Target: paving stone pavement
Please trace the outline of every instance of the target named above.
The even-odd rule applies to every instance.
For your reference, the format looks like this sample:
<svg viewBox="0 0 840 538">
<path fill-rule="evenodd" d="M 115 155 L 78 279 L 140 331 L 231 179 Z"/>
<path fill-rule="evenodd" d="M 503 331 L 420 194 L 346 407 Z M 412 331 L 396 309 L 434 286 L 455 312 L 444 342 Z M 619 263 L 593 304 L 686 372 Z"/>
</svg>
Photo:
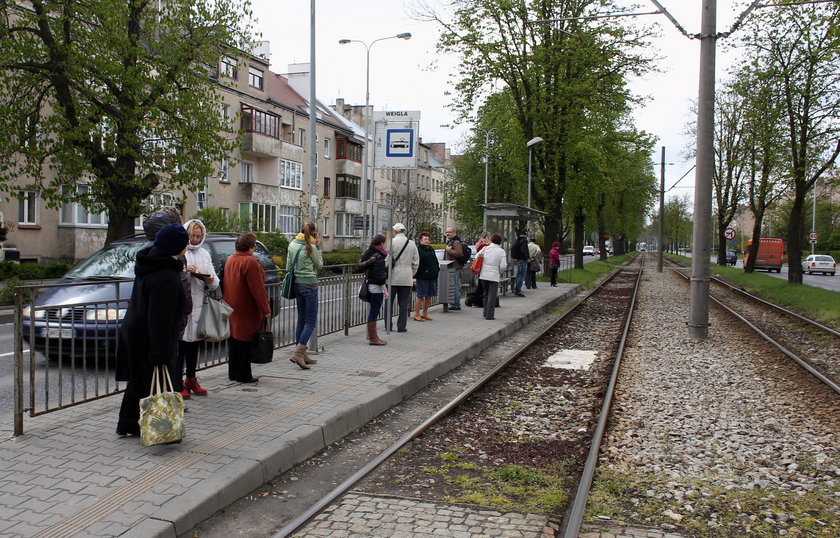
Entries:
<svg viewBox="0 0 840 538">
<path fill-rule="evenodd" d="M 409 332 L 386 335 L 387 346 L 367 346 L 363 327 L 320 337 L 319 364 L 303 371 L 288 362 L 289 348 L 277 349 L 272 363 L 253 367 L 260 382 L 251 387 L 228 381 L 225 365 L 200 372 L 201 383 L 211 394 L 189 400 L 186 419 L 187 435 L 183 443 L 143 448 L 137 438 L 118 438 L 114 433 L 120 397 L 110 397 L 33 418 L 25 417 L 25 434 L 17 439 L 10 436 L 11 424 L 0 425 L 4 438 L 0 442 L 0 536 L 19 537 L 112 536 L 177 537 L 217 511 L 359 427 L 497 341 L 519 329 L 545 311 L 575 295 L 578 286 L 564 285 L 529 290 L 526 298 L 503 297 L 494 321 L 483 320 L 481 308 L 468 308 L 447 314 L 435 308 L 432 322 L 409 322 Z"/>
</svg>

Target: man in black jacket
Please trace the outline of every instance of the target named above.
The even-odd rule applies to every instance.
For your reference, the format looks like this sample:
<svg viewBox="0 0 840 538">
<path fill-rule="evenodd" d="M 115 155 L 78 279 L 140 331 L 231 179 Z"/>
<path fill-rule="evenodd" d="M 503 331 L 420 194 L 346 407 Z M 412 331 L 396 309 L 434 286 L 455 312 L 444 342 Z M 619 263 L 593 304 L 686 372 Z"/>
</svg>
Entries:
<svg viewBox="0 0 840 538">
<path fill-rule="evenodd" d="M 528 271 L 528 261 L 529 259 L 527 229 L 519 229 L 517 239 L 511 247 L 511 258 L 516 261 L 517 272 L 514 289 L 515 296 L 521 297 L 525 297 L 521 290 Z"/>
</svg>

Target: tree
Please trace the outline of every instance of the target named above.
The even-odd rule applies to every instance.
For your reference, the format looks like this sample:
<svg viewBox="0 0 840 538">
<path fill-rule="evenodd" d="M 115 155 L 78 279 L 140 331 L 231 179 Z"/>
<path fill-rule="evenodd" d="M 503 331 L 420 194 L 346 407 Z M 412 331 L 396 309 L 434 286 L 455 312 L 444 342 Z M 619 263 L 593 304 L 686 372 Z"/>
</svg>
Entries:
<svg viewBox="0 0 840 538">
<path fill-rule="evenodd" d="M 8 193 L 21 189 L 35 190 L 51 207 L 63 202 L 78 202 L 91 211 L 109 211 L 107 243 L 134 232 L 134 219 L 147 209 L 143 204 L 156 191 L 196 191 L 214 172 L 214 166 L 238 144 L 238 134 L 229 132 L 229 120 L 222 117 L 215 73 L 220 56 L 236 47 L 248 51 L 250 30 L 245 20 L 250 14 L 248 0 L 172 0 L 162 3 L 139 0 L 116 2 L 108 0 L 35 0 L 0 3 L 0 104 L 5 112 L 0 118 L 0 189 Z"/>
<path fill-rule="evenodd" d="M 755 57 L 754 66 L 779 92 L 784 113 L 785 136 L 788 154 L 787 169 L 793 197 L 787 230 L 788 278 L 789 283 L 802 283 L 801 256 L 804 232 L 805 201 L 815 182 L 834 165 L 840 152 L 840 95 L 840 2 L 783 6 L 761 10 L 763 15 L 753 21 L 750 34 L 744 38 L 744 44 Z"/>
</svg>

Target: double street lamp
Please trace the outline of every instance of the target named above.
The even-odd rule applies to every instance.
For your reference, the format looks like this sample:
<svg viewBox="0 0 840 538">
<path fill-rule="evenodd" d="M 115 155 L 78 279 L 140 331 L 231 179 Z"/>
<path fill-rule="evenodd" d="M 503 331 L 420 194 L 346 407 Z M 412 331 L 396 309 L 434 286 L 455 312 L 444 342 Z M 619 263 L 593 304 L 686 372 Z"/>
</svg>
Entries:
<svg viewBox="0 0 840 538">
<path fill-rule="evenodd" d="M 488 171 L 489 159 L 490 137 L 490 133 L 494 133 L 494 129 L 486 130 L 482 128 L 476 127 L 471 129 L 475 131 L 482 131 L 485 135 L 485 154 L 484 159 L 485 163 L 484 186 L 484 204 L 482 226 L 482 232 L 486 232 L 488 230 L 487 225 L 487 208 L 486 208 L 488 201 Z"/>
<path fill-rule="evenodd" d="M 370 75 L 370 49 L 374 43 L 389 39 L 402 39 L 407 40 L 412 37 L 411 33 L 406 32 L 373 40 L 369 44 L 361 40 L 343 39 L 339 40 L 339 44 L 358 43 L 362 44 L 366 50 L 366 76 L 365 107 L 364 111 L 365 121 L 364 146 L 363 161 L 363 175 L 362 194 L 363 218 L 362 239 L 364 243 L 367 239 L 368 221 L 367 203 L 370 196 L 371 200 L 371 238 L 374 234 L 372 229 L 375 192 L 374 183 L 371 184 L 371 193 L 368 193 L 368 175 L 370 124 L 369 97 Z"/>
<path fill-rule="evenodd" d="M 529 151 L 528 168 L 528 185 L 527 202 L 527 206 L 530 210 L 531 206 L 531 181 L 532 159 L 532 155 L 533 147 L 543 143 L 544 140 L 540 137 L 535 137 L 526 143 Z"/>
</svg>

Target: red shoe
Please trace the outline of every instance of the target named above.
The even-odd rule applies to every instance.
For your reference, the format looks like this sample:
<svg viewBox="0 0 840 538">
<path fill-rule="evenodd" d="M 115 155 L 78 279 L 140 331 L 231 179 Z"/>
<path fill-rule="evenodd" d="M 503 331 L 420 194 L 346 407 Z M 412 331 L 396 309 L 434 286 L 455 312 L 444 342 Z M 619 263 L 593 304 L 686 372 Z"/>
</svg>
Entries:
<svg viewBox="0 0 840 538">
<path fill-rule="evenodd" d="M 180 393 L 181 394 L 183 399 L 186 400 L 191 398 L 189 390 L 188 391 L 185 387 Z"/>
<path fill-rule="evenodd" d="M 202 396 L 207 395 L 208 391 L 200 386 L 196 377 L 186 378 L 183 384 L 185 390 L 190 391 L 196 394 Z"/>
</svg>

